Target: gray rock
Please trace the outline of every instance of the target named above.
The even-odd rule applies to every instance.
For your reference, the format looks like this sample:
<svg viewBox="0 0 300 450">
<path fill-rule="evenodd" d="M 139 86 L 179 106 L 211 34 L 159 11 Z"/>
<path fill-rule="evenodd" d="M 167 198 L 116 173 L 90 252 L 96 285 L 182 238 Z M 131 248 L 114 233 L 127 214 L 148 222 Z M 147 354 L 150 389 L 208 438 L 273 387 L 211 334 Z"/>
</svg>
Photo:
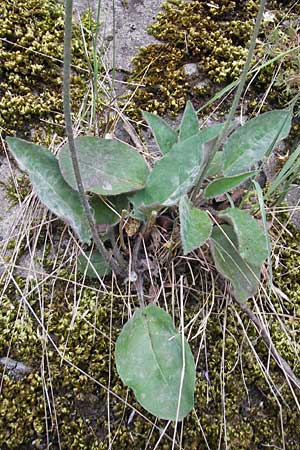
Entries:
<svg viewBox="0 0 300 450">
<path fill-rule="evenodd" d="M 198 67 L 196 63 L 189 63 L 184 65 L 184 71 L 186 76 L 189 77 L 197 76 L 199 74 Z"/>
<path fill-rule="evenodd" d="M 100 22 L 101 26 L 99 47 L 106 50 L 106 55 L 105 62 L 110 70 L 113 66 L 113 49 L 114 41 L 113 37 L 115 34 L 115 43 L 116 47 L 115 56 L 115 68 L 119 70 L 130 71 L 132 58 L 137 52 L 139 48 L 158 41 L 147 33 L 147 29 L 153 22 L 162 4 L 161 0 L 121 0 L 115 0 L 115 18 L 113 14 L 113 2 L 110 0 L 101 0 Z M 74 0 L 74 9 L 81 13 L 91 7 L 95 16 L 98 5 L 98 0 Z"/>
<path fill-rule="evenodd" d="M 288 205 L 291 209 L 290 214 L 289 212 L 291 221 L 295 227 L 295 228 L 300 229 L 300 186 L 293 186 L 287 194 L 285 198 L 286 202 L 287 201 Z"/>
<path fill-rule="evenodd" d="M 6 371 L 7 371 L 8 375 L 15 379 L 21 379 L 26 375 L 32 371 L 31 367 L 24 364 L 24 363 L 20 362 L 8 357 L 4 357 L 0 358 L 0 365 L 3 366 Z"/>
</svg>

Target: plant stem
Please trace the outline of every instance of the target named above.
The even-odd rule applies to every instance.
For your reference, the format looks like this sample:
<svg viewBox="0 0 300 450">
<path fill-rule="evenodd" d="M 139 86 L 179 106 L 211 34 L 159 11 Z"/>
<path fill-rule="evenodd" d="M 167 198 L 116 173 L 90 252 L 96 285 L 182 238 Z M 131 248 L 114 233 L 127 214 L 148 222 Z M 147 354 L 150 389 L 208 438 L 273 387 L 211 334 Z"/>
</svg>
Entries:
<svg viewBox="0 0 300 450">
<path fill-rule="evenodd" d="M 125 273 L 106 249 L 98 234 L 92 212 L 85 193 L 79 167 L 78 159 L 75 145 L 72 125 L 71 110 L 70 87 L 71 55 L 72 23 L 73 0 L 65 0 L 65 16 L 64 53 L 63 87 L 63 103 L 64 109 L 65 127 L 68 140 L 73 168 L 81 204 L 85 212 L 91 231 L 93 239 L 97 249 L 116 274 L 124 276 Z"/>
<path fill-rule="evenodd" d="M 227 118 L 223 129 L 211 151 L 210 156 L 195 185 L 192 196 L 192 200 L 195 200 L 200 191 L 203 180 L 205 177 L 207 169 L 210 163 L 217 152 L 220 148 L 222 144 L 229 134 L 231 123 L 234 117 L 237 108 L 240 101 L 241 97 L 246 81 L 252 58 L 256 44 L 257 37 L 259 33 L 260 28 L 266 3 L 266 0 L 260 0 L 259 10 L 257 15 L 256 20 L 251 39 L 246 61 L 244 65 L 243 70 L 241 74 L 240 79 L 232 104 Z"/>
</svg>

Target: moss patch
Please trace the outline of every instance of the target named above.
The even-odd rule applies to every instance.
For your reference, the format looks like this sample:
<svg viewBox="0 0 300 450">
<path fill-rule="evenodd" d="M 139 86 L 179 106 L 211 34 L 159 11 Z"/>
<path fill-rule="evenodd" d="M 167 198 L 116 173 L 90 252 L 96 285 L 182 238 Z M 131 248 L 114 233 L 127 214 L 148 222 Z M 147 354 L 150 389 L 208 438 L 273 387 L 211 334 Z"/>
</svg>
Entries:
<svg viewBox="0 0 300 450">
<path fill-rule="evenodd" d="M 247 49 L 258 7 L 258 1 L 254 0 L 245 2 L 225 0 L 217 0 L 210 2 L 199 0 L 188 2 L 181 0 L 171 0 L 163 4 L 163 11 L 157 17 L 155 22 L 150 28 L 149 32 L 163 43 L 152 45 L 142 48 L 133 60 L 134 64 L 134 69 L 130 79 L 143 85 L 136 92 L 129 110 L 131 114 L 136 116 L 136 109 L 155 111 L 160 115 L 167 114 L 176 115 L 183 107 L 187 99 L 191 99 L 196 108 L 202 106 L 205 102 L 216 90 L 220 90 L 225 84 L 238 78 L 246 57 Z M 274 14 L 274 23 L 264 22 L 254 62 L 258 63 L 268 47 L 262 42 L 269 39 L 269 35 L 275 24 L 284 18 L 286 13 L 294 2 L 287 2 L 273 1 L 268 3 L 268 11 Z M 269 85 L 278 63 L 263 71 L 256 83 L 252 108 L 256 106 L 257 100 Z M 198 82 L 190 85 L 184 71 L 184 64 L 194 62 L 198 64 L 199 71 Z M 283 95 L 282 85 L 278 90 L 279 82 L 277 88 L 270 98 L 282 104 L 290 97 Z M 284 29 L 281 33 L 281 41 L 273 46 L 273 52 L 280 52 L 287 43 Z M 292 70 L 288 60 L 283 66 L 281 80 L 286 78 L 285 74 Z M 296 6 L 289 14 L 289 18 L 296 18 L 300 7 Z M 289 45 L 294 45 L 296 37 L 292 37 Z M 291 82 L 295 83 L 295 76 Z M 298 69 L 294 68 L 293 73 Z"/>
<path fill-rule="evenodd" d="M 15 1 L 5 0 L 1 2 L 0 19 L 0 57 L 1 61 L 0 72 L 0 130 L 5 134 L 15 134 L 32 137 L 32 131 L 36 132 L 39 138 L 47 144 L 54 132 L 60 135 L 63 131 L 62 98 L 62 66 L 63 44 L 63 5 L 54 0 L 25 0 Z M 85 85 L 87 77 L 87 64 L 79 26 L 75 24 L 73 43 L 73 64 L 84 70 L 74 69 L 72 83 L 72 92 L 75 111 L 80 103 L 86 90 Z"/>
<path fill-rule="evenodd" d="M 0 441 L 6 443 L 2 449 L 38 448 L 49 441 L 54 449 L 59 449 L 58 440 L 62 449 L 107 449 L 109 445 L 109 429 L 113 440 L 113 448 L 123 449 L 129 446 L 135 450 L 146 447 L 153 449 L 161 433 L 148 422 L 135 414 L 112 394 L 119 395 L 144 413 L 119 379 L 115 369 L 113 353 L 115 340 L 122 326 L 124 307 L 121 297 L 99 294 L 96 285 L 74 292 L 73 276 L 64 271 L 59 276 L 68 277 L 70 281 L 51 281 L 43 284 L 43 303 L 36 293 L 27 296 L 27 307 L 21 300 L 19 293 L 11 286 L 7 288 L 1 304 L 0 315 L 0 353 L 27 364 L 32 367 L 32 372 L 20 380 L 13 379 L 9 373 L 5 373 L 1 392 L 0 413 L 1 420 Z M 268 445 L 281 446 L 282 440 L 279 406 L 266 381 L 244 336 L 243 331 L 231 307 L 227 310 L 217 301 L 207 324 L 205 348 L 201 346 L 200 357 L 197 367 L 197 380 L 195 396 L 195 409 L 197 416 L 192 412 L 184 422 L 183 447 L 190 449 L 205 448 L 205 441 L 199 427 L 199 420 L 210 448 L 217 448 L 220 439 L 224 448 L 225 440 L 223 424 L 223 396 L 225 396 L 226 432 L 228 449 L 256 450 Z M 286 382 L 280 370 L 271 360 L 269 370 L 284 399 L 281 403 L 286 446 L 290 450 L 297 450 L 299 443 L 300 416 Z M 299 294 L 292 301 L 282 300 L 279 304 L 274 298 L 274 304 L 279 313 L 283 307 L 286 315 L 283 319 L 292 336 L 300 332 L 299 320 L 292 321 L 292 317 L 299 317 Z M 297 349 L 290 346 L 287 338 L 275 319 L 271 328 L 275 345 L 292 366 L 297 363 Z M 268 352 L 246 317 L 242 316 L 249 337 L 264 364 L 268 365 Z M 186 323 L 197 313 L 207 298 L 199 296 L 187 300 L 185 314 Z M 172 449 L 172 442 L 165 436 L 158 447 L 167 450 Z M 201 344 L 200 337 L 191 341 L 192 349 L 196 357 Z M 281 268 L 274 273 L 274 283 L 281 288 L 282 273 Z M 111 388 L 109 413 L 107 405 L 107 392 L 98 383 Z M 289 265 L 290 255 L 281 255 L 283 268 Z M 200 316 L 194 323 L 192 335 L 196 333 L 201 324 Z M 295 277 L 292 281 L 295 292 L 300 292 L 299 280 Z M 224 364 L 224 392 L 219 378 Z M 18 285 L 26 293 L 24 280 L 18 278 Z M 167 431 L 168 436 L 173 436 L 172 424 Z M 56 349 L 71 363 L 62 360 Z M 156 424 L 163 429 L 165 422 L 161 421 Z M 171 293 L 166 290 L 167 300 L 171 300 Z M 43 326 L 47 330 L 50 340 L 43 332 Z M 299 377 L 300 368 L 295 365 L 295 370 Z M 224 326 L 227 330 L 223 339 Z"/>
</svg>

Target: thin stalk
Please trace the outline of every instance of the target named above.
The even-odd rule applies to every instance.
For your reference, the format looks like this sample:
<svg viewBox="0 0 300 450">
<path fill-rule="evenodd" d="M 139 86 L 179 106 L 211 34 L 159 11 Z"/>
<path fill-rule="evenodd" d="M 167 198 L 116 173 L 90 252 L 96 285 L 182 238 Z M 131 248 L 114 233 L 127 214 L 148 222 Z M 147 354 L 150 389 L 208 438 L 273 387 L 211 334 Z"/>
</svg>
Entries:
<svg viewBox="0 0 300 450">
<path fill-rule="evenodd" d="M 93 97 L 92 112 L 92 120 L 95 125 L 96 121 L 96 111 L 98 100 L 98 84 L 97 86 L 98 79 L 99 65 L 99 61 L 97 49 L 97 45 L 100 27 L 100 22 L 101 0 L 98 0 L 97 12 L 96 21 L 96 29 L 93 38 L 93 93 L 94 99 Z"/>
<path fill-rule="evenodd" d="M 85 212 L 96 248 L 117 275 L 125 275 L 125 271 L 120 267 L 112 256 L 106 249 L 98 234 L 92 212 L 85 193 L 79 167 L 78 159 L 75 145 L 72 125 L 71 112 L 70 85 L 71 59 L 72 20 L 73 0 L 65 0 L 65 16 L 64 51 L 63 89 L 63 103 L 64 109 L 65 127 L 68 140 L 73 168 L 81 204 Z"/>
<path fill-rule="evenodd" d="M 233 119 L 242 95 L 243 91 L 247 78 L 248 73 L 250 66 L 261 24 L 266 3 L 267 0 L 261 0 L 260 2 L 259 9 L 251 39 L 246 61 L 243 68 L 238 85 L 231 107 L 226 121 L 223 129 L 211 151 L 209 159 L 204 169 L 201 173 L 195 185 L 192 196 L 192 200 L 195 200 L 200 191 L 203 180 L 206 174 L 206 170 L 209 164 L 217 152 L 228 135 L 230 131 L 230 126 Z"/>
</svg>

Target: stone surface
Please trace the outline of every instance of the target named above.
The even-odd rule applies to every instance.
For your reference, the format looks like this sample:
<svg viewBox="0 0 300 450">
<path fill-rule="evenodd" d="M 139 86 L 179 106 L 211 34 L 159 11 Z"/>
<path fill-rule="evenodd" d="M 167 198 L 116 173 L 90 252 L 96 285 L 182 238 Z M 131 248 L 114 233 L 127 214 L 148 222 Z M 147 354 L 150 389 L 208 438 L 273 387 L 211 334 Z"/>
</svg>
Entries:
<svg viewBox="0 0 300 450">
<path fill-rule="evenodd" d="M 113 37 L 115 34 L 115 43 L 116 47 L 115 58 L 115 65 L 116 69 L 124 71 L 130 71 L 131 67 L 131 58 L 135 55 L 139 48 L 158 41 L 147 33 L 147 29 L 153 22 L 162 4 L 162 0 L 115 0 L 115 16 L 113 13 L 113 2 L 110 0 L 101 0 L 100 20 L 101 28 L 100 35 L 99 46 L 103 48 L 107 49 L 106 54 L 105 62 L 108 68 L 113 68 Z M 74 0 L 74 9 L 80 13 L 84 12 L 88 7 L 91 7 L 95 17 L 98 6 L 98 0 Z"/>
<path fill-rule="evenodd" d="M 299 230 L 300 228 L 300 186 L 295 186 L 290 189 L 290 190 L 286 196 L 285 201 L 289 204 L 287 205 L 291 208 L 289 213 L 291 221 L 295 227 Z"/>
<path fill-rule="evenodd" d="M 0 216 L 0 241 L 2 242 L 6 240 L 10 237 L 13 232 L 14 227 L 21 210 L 21 207 L 18 205 L 12 206 L 10 199 L 8 198 L 7 191 L 5 185 L 9 180 L 10 177 L 13 176 L 17 177 L 20 173 L 14 166 L 12 166 L 6 157 L 1 155 L 0 158 L 0 202 L 1 207 Z"/>
</svg>

